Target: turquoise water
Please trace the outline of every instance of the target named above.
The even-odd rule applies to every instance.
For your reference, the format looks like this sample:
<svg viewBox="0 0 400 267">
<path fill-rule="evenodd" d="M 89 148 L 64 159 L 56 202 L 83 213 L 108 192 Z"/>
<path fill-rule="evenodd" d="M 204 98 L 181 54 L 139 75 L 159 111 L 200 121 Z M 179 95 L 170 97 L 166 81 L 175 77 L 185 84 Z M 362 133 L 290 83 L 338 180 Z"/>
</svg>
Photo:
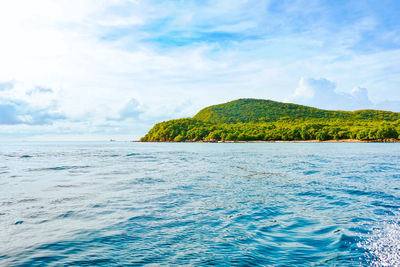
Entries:
<svg viewBox="0 0 400 267">
<path fill-rule="evenodd" d="M 34 266 L 91 265 L 110 266 L 128 264 L 206 265 L 339 266 L 394 266 L 400 262 L 400 144 L 294 143 L 226 144 L 178 143 L 131 143 L 127 142 L 87 143 L 2 143 L 0 149 L 0 266 Z"/>
</svg>

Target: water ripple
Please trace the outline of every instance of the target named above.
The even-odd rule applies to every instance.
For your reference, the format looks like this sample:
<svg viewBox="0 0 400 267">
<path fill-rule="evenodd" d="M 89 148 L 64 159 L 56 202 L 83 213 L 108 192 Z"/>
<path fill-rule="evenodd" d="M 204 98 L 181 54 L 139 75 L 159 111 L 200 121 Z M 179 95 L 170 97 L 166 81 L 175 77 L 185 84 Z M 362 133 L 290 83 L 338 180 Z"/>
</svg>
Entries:
<svg viewBox="0 0 400 267">
<path fill-rule="evenodd" d="M 400 260 L 399 236 L 400 182 L 400 150 L 398 144 L 264 144 L 199 144 L 75 143 L 41 143 L 5 144 L 0 147 L 1 167 L 0 212 L 0 266 L 43 266 L 75 265 L 82 266 L 159 265 L 326 266 L 396 266 Z"/>
</svg>

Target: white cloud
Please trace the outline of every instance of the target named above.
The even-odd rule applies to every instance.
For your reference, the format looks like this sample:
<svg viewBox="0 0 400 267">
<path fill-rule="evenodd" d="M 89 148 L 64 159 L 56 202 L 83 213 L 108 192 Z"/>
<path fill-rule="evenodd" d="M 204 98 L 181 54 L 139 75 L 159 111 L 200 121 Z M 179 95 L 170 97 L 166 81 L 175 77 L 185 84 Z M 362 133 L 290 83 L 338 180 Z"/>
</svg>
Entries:
<svg viewBox="0 0 400 267">
<path fill-rule="evenodd" d="M 136 99 L 132 98 L 123 106 L 123 107 L 118 113 L 118 117 L 113 117 L 107 118 L 107 120 L 112 121 L 122 121 L 130 119 L 131 120 L 139 120 L 139 116 L 144 112 L 140 109 L 140 105 L 139 103 Z"/>
<path fill-rule="evenodd" d="M 63 114 L 52 111 L 48 109 L 39 109 L 32 107 L 27 103 L 22 101 L 12 101 L 0 99 L 0 125 L 16 125 L 20 124 L 31 125 L 44 125 L 53 124 L 53 122 L 59 120 L 63 120 L 66 118 Z"/>
<path fill-rule="evenodd" d="M 337 92 L 335 83 L 324 78 L 315 79 L 313 78 L 301 78 L 293 95 L 287 100 L 293 102 L 316 107 L 325 109 L 340 110 L 355 110 L 371 108 L 373 105 L 368 96 L 368 92 L 366 88 L 354 87 L 349 93 Z"/>
<path fill-rule="evenodd" d="M 354 51 L 353 47 L 362 39 L 363 32 L 374 31 L 379 23 L 372 17 L 361 18 L 353 27 L 346 26 L 333 33 L 323 19 L 318 23 L 302 23 L 303 29 L 291 20 L 297 16 L 313 18 L 315 13 L 324 14 L 324 8 L 314 1 L 311 8 L 305 9 L 302 1 L 283 6 L 281 13 L 274 14 L 269 11 L 271 1 L 215 1 L 207 2 L 187 1 L 151 3 L 146 1 L 110 0 L 16 0 L 0 2 L 0 33 L 2 37 L 0 44 L 0 81 L 13 81 L 9 83 L 0 83 L 0 97 L 9 101 L 21 102 L 36 110 L 46 110 L 65 115 L 68 120 L 55 122 L 51 129 L 44 125 L 43 132 L 88 133 L 94 130 L 99 135 L 116 134 L 139 137 L 157 121 L 178 117 L 191 116 L 203 107 L 243 97 L 268 98 L 282 101 L 290 94 L 301 77 L 329 77 L 338 83 L 339 87 L 326 79 L 301 80 L 292 99 L 340 109 L 364 108 L 371 104 L 369 97 L 375 102 L 400 99 L 398 88 L 400 81 L 399 70 L 400 50 L 392 49 L 361 54 Z M 122 121 L 130 116 L 134 117 L 134 123 L 128 124 Z M 185 44 L 174 45 L 177 40 Z M 369 89 L 357 88 L 358 84 Z M 163 43 L 164 36 L 169 39 Z"/>
<path fill-rule="evenodd" d="M 26 94 L 30 96 L 36 94 L 40 94 L 45 93 L 43 94 L 49 93 L 53 93 L 53 90 L 51 88 L 47 88 L 39 86 L 36 86 L 36 87 L 28 91 Z"/>
<path fill-rule="evenodd" d="M 14 86 L 15 85 L 11 82 L 0 82 L 0 91 L 3 91 L 12 89 Z"/>
</svg>

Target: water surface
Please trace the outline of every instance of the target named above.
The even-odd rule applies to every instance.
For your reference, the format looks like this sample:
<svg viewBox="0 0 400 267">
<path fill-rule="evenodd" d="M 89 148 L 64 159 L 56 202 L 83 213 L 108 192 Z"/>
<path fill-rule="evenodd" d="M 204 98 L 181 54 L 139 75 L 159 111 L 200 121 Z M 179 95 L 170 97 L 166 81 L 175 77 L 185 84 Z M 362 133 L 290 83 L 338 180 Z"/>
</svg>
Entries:
<svg viewBox="0 0 400 267">
<path fill-rule="evenodd" d="M 185 143 L 65 142 L 27 143 L 1 143 L 0 151 L 0 265 L 19 266 L 101 265 L 106 266 L 129 264 L 208 265 L 268 265 L 277 266 L 300 265 L 330 266 L 397 265 L 400 259 L 400 231 L 398 214 L 400 206 L 400 144 L 296 143 L 219 144 Z"/>
</svg>

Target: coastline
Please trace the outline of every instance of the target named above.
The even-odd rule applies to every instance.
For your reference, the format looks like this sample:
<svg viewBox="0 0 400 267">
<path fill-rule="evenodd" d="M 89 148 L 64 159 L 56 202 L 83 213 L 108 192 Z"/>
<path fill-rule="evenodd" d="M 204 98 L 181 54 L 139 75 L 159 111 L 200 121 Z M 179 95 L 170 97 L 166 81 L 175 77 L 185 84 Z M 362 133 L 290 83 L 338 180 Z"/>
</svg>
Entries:
<svg viewBox="0 0 400 267">
<path fill-rule="evenodd" d="M 185 141 L 181 142 L 169 141 L 145 141 L 135 140 L 130 142 L 132 142 L 149 143 L 147 142 L 164 143 L 400 143 L 400 139 L 388 139 L 368 140 L 346 139 L 343 139 L 339 140 L 326 140 L 322 141 L 316 140 L 277 140 L 265 141 L 261 140 L 249 141 L 218 141 L 214 140 L 208 141 Z"/>
</svg>

